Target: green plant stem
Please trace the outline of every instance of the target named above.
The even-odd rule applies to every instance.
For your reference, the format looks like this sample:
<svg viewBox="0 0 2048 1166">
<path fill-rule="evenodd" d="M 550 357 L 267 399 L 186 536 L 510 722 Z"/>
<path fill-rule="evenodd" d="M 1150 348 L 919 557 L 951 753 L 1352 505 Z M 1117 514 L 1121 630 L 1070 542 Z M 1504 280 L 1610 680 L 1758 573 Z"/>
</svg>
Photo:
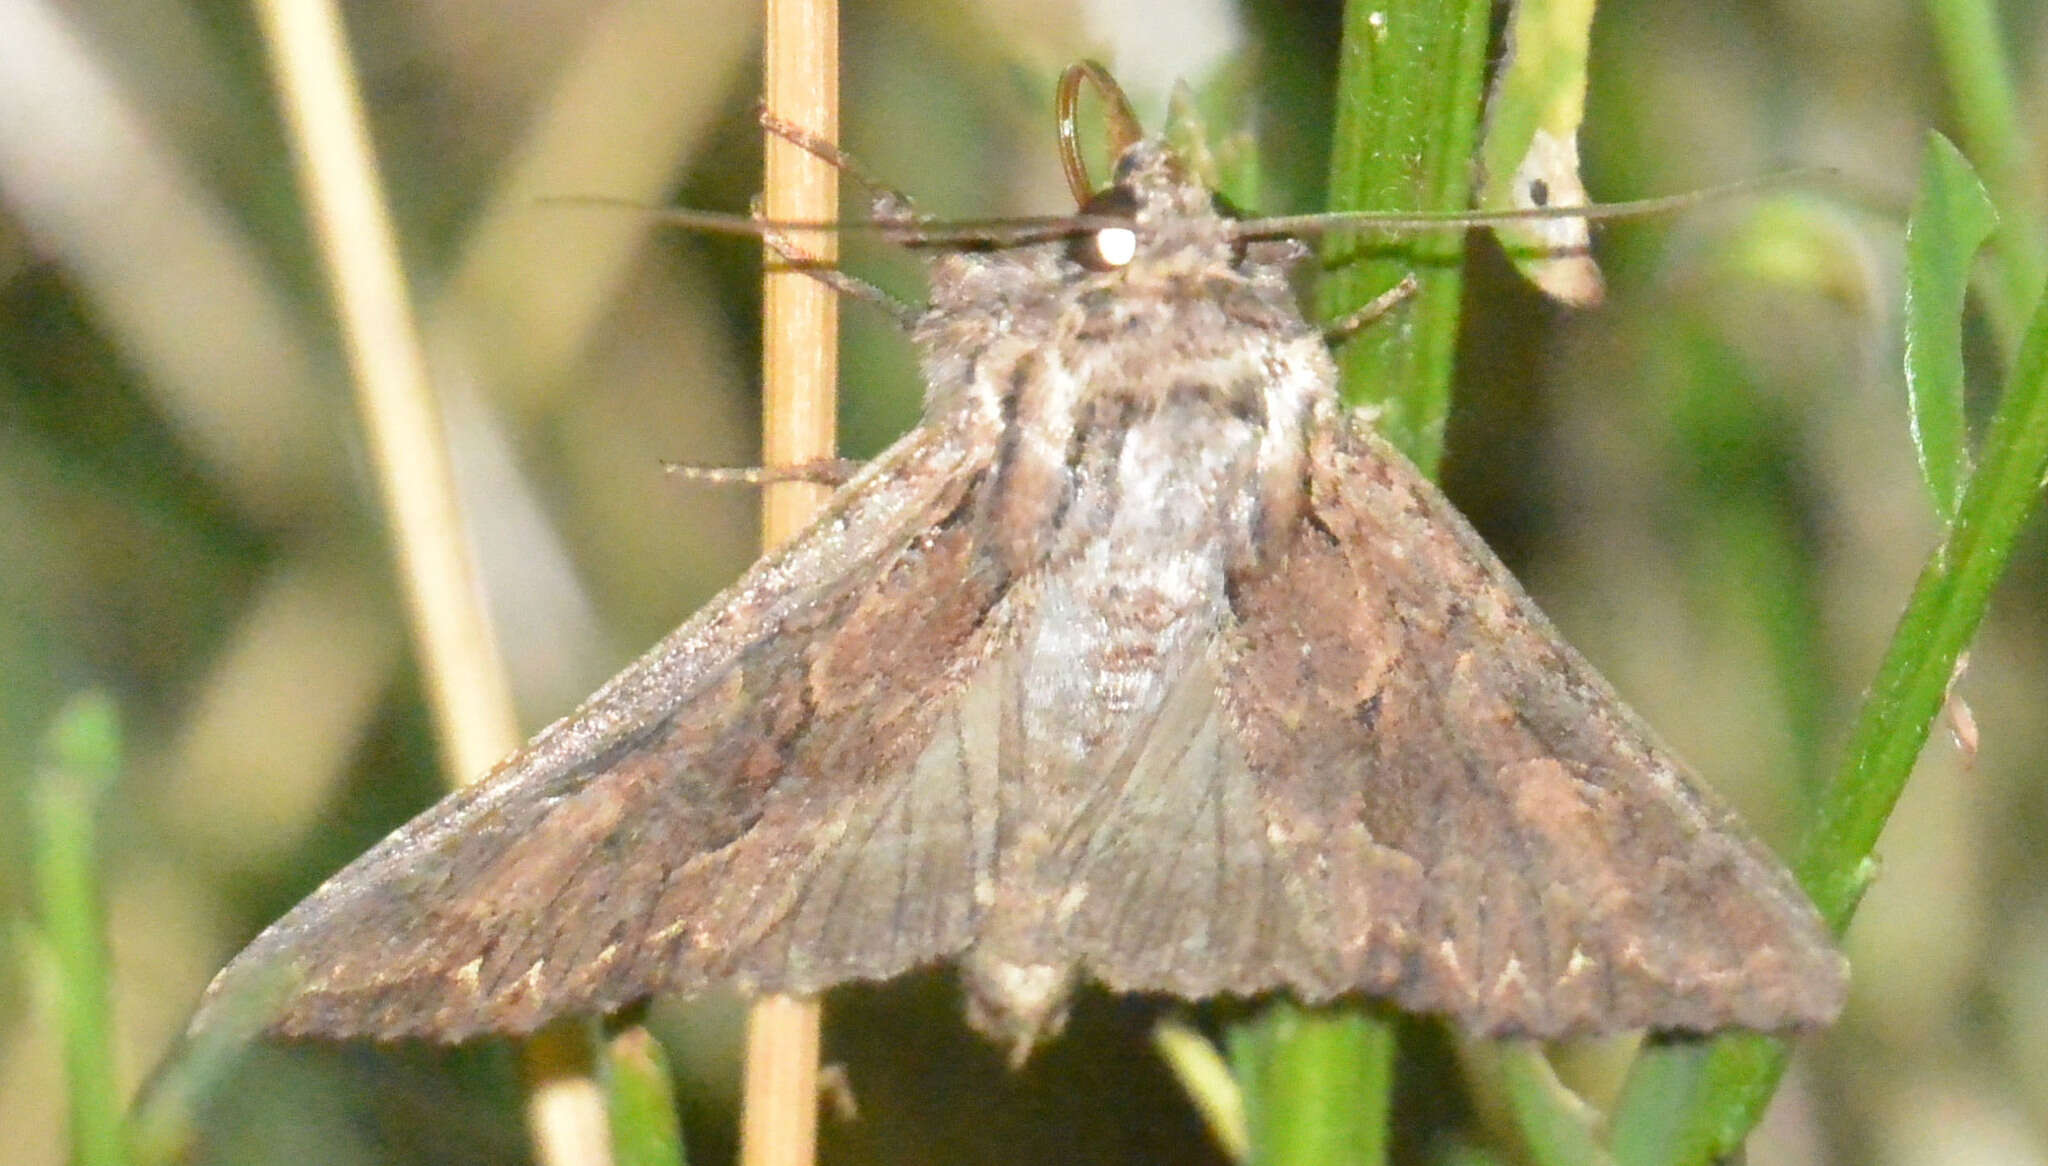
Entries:
<svg viewBox="0 0 2048 1166">
<path fill-rule="evenodd" d="M 1457 210 L 1469 207 L 1490 5 L 1482 0 L 1387 0 L 1347 5 L 1340 63 L 1328 204 L 1330 210 Z M 1327 272 L 1317 290 L 1317 308 L 1325 319 L 1336 319 L 1413 274 L 1419 289 L 1386 323 L 1362 330 L 1340 350 L 1341 391 L 1347 403 L 1379 405 L 1378 429 L 1430 475 L 1440 460 L 1458 327 L 1465 239 L 1460 230 L 1395 237 L 1330 237 L 1322 252 Z"/>
<path fill-rule="evenodd" d="M 2044 473 L 2048 471 L 2048 310 L 2040 310 L 2030 324 L 2003 401 L 1986 434 L 1981 467 L 1965 491 L 1954 528 L 1924 568 L 1849 740 L 1847 762 L 1833 795 L 1826 801 L 1795 869 L 1837 931 L 1846 926 L 1867 880 L 1862 868 L 1943 705 L 1956 663 L 1976 632 L 2023 524 L 2035 510 Z"/>
<path fill-rule="evenodd" d="M 1468 208 L 1491 5 L 1483 0 L 1386 0 L 1347 4 L 1339 68 L 1328 205 L 1331 210 L 1451 210 Z M 1372 1166 L 1385 1160 L 1395 1041 L 1388 1019 L 1370 1010 L 1298 1010 L 1282 1006 L 1232 1034 L 1232 1058 L 1246 1095 L 1254 1162 L 1264 1166 Z M 1340 353 L 1342 395 L 1348 403 L 1379 406 L 1378 428 L 1429 474 L 1440 460 L 1459 318 L 1464 248 L 1463 232 L 1437 232 L 1400 238 L 1330 239 L 1323 252 L 1326 273 L 1317 290 L 1316 308 L 1325 319 L 1338 319 L 1413 274 L 1419 290 L 1386 321 L 1363 330 Z"/>
<path fill-rule="evenodd" d="M 1391 1019 L 1375 1008 L 1344 1007 L 1307 1009 L 1281 1002 L 1265 1010 L 1255 1021 L 1235 1027 L 1229 1037 L 1230 1060 L 1245 1099 L 1251 1162 L 1260 1166 L 1369 1166 L 1386 1161 L 1395 1029 Z"/>
<path fill-rule="evenodd" d="M 1955 666 L 1979 626 L 2023 524 L 2036 508 L 2043 474 L 2048 472 L 2048 311 L 2037 311 L 2025 334 L 2006 392 L 1986 434 L 1980 466 L 1965 490 L 1955 524 L 1924 567 L 1852 729 L 1841 769 L 1825 794 L 1793 870 L 1837 933 L 1845 929 L 1869 879 L 1871 852 L 1942 707 Z M 1784 1069 L 1789 1050 L 1783 1043 L 1753 1034 L 1731 1034 L 1705 1042 L 1654 1043 L 1639 1057 L 1615 1112 L 1613 1149 L 1619 1163 L 1705 1163 L 1731 1151 L 1759 1118 Z"/>
<path fill-rule="evenodd" d="M 62 711 L 46 739 L 40 772 L 30 794 L 33 875 L 42 936 L 53 967 L 54 1002 L 64 1048 L 71 1161 L 77 1166 L 120 1166 L 127 1161 L 120 1089 L 112 1055 L 109 977 L 98 859 L 97 817 L 104 796 L 118 774 L 120 745 L 116 711 L 106 698 L 90 695 L 75 698 Z"/>
<path fill-rule="evenodd" d="M 2009 359 L 2018 347 L 2021 330 L 2048 273 L 2048 195 L 2044 193 L 2030 138 L 2021 131 L 2010 65 L 1996 10 L 1989 0 L 1928 0 L 1927 9 L 1964 152 L 1974 163 L 2001 214 L 2001 225 L 1993 238 L 1984 306 L 2002 350 Z"/>
</svg>

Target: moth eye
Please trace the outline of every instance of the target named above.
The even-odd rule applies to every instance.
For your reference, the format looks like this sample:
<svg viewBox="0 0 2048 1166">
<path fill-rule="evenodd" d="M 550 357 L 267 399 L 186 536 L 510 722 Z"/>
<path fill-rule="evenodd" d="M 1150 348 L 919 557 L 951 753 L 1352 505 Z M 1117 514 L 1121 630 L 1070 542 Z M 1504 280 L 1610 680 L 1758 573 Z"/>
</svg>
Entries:
<svg viewBox="0 0 2048 1166">
<path fill-rule="evenodd" d="M 1133 227 L 1111 226 L 1087 231 L 1071 238 L 1068 248 L 1069 258 L 1092 271 L 1102 272 L 1122 268 L 1134 260 L 1137 250 L 1137 236 Z M 1125 187 L 1110 187 L 1092 197 L 1079 209 L 1080 216 L 1134 218 L 1137 209 L 1135 196 Z"/>
<path fill-rule="evenodd" d="M 1137 248 L 1136 234 L 1131 228 L 1114 227 L 1102 229 L 1076 240 L 1076 259 L 1093 270 L 1106 271 L 1126 266 L 1135 256 Z"/>
</svg>

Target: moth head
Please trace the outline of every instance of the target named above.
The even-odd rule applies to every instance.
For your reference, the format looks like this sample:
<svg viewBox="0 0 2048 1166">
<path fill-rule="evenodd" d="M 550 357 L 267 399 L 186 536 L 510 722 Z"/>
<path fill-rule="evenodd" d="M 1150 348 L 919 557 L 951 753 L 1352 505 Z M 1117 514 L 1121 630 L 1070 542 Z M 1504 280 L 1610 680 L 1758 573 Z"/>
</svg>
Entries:
<svg viewBox="0 0 2048 1166">
<path fill-rule="evenodd" d="M 1196 179 L 1177 153 L 1159 139 L 1143 139 L 1127 147 L 1115 163 L 1112 183 L 1083 199 L 1077 215 L 1092 225 L 1067 239 L 1066 257 L 1089 272 L 1108 273 L 1140 266 L 1168 271 L 1186 267 L 1280 269 L 1290 267 L 1305 252 L 1290 240 L 1246 241 L 1235 230 L 1240 211 Z"/>
<path fill-rule="evenodd" d="M 1246 240 L 1234 228 L 1238 213 L 1209 189 L 1164 137 L 1145 137 L 1127 96 L 1105 68 L 1085 59 L 1069 67 L 1060 78 L 1055 104 L 1062 168 L 1078 208 L 1079 229 L 1067 236 L 1066 258 L 1089 274 L 1111 274 L 1136 269 L 1170 277 L 1176 274 L 1250 268 L 1249 275 L 1283 274 L 1305 252 L 1299 247 Z M 1078 125 L 1081 93 L 1090 88 L 1099 96 L 1114 163 L 1110 185 L 1095 188 L 1082 152 Z"/>
</svg>

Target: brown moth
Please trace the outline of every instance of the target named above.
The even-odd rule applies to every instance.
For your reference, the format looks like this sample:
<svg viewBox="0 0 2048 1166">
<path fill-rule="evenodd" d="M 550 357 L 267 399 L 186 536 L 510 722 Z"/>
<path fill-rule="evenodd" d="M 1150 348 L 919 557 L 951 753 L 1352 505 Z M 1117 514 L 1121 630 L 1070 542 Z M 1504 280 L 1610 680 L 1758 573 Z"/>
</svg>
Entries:
<svg viewBox="0 0 2048 1166">
<path fill-rule="evenodd" d="M 924 421 L 839 490 L 813 524 L 492 774 L 429 809 L 352 863 L 255 940 L 211 986 L 194 1029 L 260 970 L 290 972 L 275 1033 L 454 1041 L 716 986 L 799 995 L 957 960 L 976 1027 L 1022 1056 L 1057 1029 L 1076 981 L 1191 998 L 1285 991 L 1308 1003 L 1361 993 L 1452 1018 L 1477 1034 L 1553 1037 L 1637 1028 L 1781 1030 L 1828 1023 L 1844 1003 L 1846 965 L 1791 876 L 1673 757 L 1551 625 L 1443 495 L 1373 431 L 1370 413 L 1341 408 L 1324 335 L 1297 310 L 1288 273 L 1306 251 L 1262 221 L 1229 219 L 1162 142 L 1123 133 L 1112 183 L 1063 226 L 932 257 L 929 303 L 912 325 L 929 389 Z M 1061 104 L 1071 134 L 1072 73 Z"/>
</svg>

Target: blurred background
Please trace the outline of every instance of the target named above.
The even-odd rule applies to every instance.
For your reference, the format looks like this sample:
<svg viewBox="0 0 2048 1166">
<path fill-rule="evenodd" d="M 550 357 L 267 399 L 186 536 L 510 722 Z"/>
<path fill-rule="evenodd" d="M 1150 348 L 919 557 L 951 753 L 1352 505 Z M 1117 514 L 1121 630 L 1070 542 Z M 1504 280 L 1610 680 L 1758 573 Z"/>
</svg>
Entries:
<svg viewBox="0 0 2048 1166">
<path fill-rule="evenodd" d="M 242 4 L 0 0 L 0 913 L 27 914 L 22 802 L 38 739 L 64 697 L 91 687 L 113 694 L 129 730 L 124 770 L 103 815 L 121 1094 L 162 1057 L 211 973 L 259 928 L 443 789 L 358 426 L 253 22 Z M 1545 303 L 1477 236 L 1445 485 L 1577 645 L 1781 851 L 1795 835 L 1938 528 L 1909 438 L 1898 338 L 1900 241 L 1925 135 L 1947 108 L 1920 8 L 1884 0 L 1608 0 L 1595 26 L 1585 166 L 1596 199 L 1627 199 L 1819 164 L 1841 181 L 1604 229 L 1608 306 L 1578 313 Z M 502 640 L 528 729 L 554 718 L 729 581 L 754 553 L 756 502 L 749 491 L 678 483 L 662 460 L 741 465 L 756 460 L 758 248 L 654 229 L 633 214 L 547 204 L 553 194 L 743 210 L 759 186 L 757 13 L 749 0 L 356 1 L 346 17 Z M 1849 937 L 1857 994 L 1840 1027 L 1808 1042 L 1751 1153 L 1751 1162 L 2048 1163 L 2048 799 L 2048 602 L 2039 531 L 2025 539 L 1959 686 L 1982 740 L 1973 758 L 1938 731 L 1882 845 L 1882 870 Z M 1312 209 L 1320 199 L 1339 12 L 1336 2 L 886 1 L 849 6 L 845 34 L 845 143 L 867 166 L 942 216 L 1065 210 L 1049 104 L 1058 69 L 1084 53 L 1109 62 L 1154 126 L 1173 80 L 1227 81 L 1266 161 L 1262 211 Z M 834 997 L 827 1055 L 845 1065 L 859 1117 L 826 1120 L 828 1161 L 1216 1161 L 1198 1121 L 1145 1043 L 1162 1003 L 1085 997 L 1074 1031 L 1013 1080 L 960 1023 L 952 983 L 941 974 Z M 513 1056 L 490 1043 L 453 1051 L 274 1045 L 255 1051 L 199 1118 L 202 1162 L 501 1162 L 524 1155 Z M 0 928 L 0 1158 L 31 1166 L 64 1160 L 61 1057 L 27 930 Z M 720 1000 L 656 1005 L 648 1022 L 670 1045 L 697 1160 L 730 1153 L 740 1010 Z M 876 312 L 844 309 L 843 447 L 869 456 L 916 420 L 921 392 L 907 345 Z M 2003 10 L 2026 123 L 2042 125 L 2041 4 Z M 1407 1153 L 1512 1162 L 1477 1103 L 1446 1134 L 1414 1131 Z M 857 243 L 846 266 L 916 299 L 916 263 Z M 1597 1099 L 1628 1050 L 1601 1046 L 1565 1058 L 1571 1080 Z"/>
</svg>

